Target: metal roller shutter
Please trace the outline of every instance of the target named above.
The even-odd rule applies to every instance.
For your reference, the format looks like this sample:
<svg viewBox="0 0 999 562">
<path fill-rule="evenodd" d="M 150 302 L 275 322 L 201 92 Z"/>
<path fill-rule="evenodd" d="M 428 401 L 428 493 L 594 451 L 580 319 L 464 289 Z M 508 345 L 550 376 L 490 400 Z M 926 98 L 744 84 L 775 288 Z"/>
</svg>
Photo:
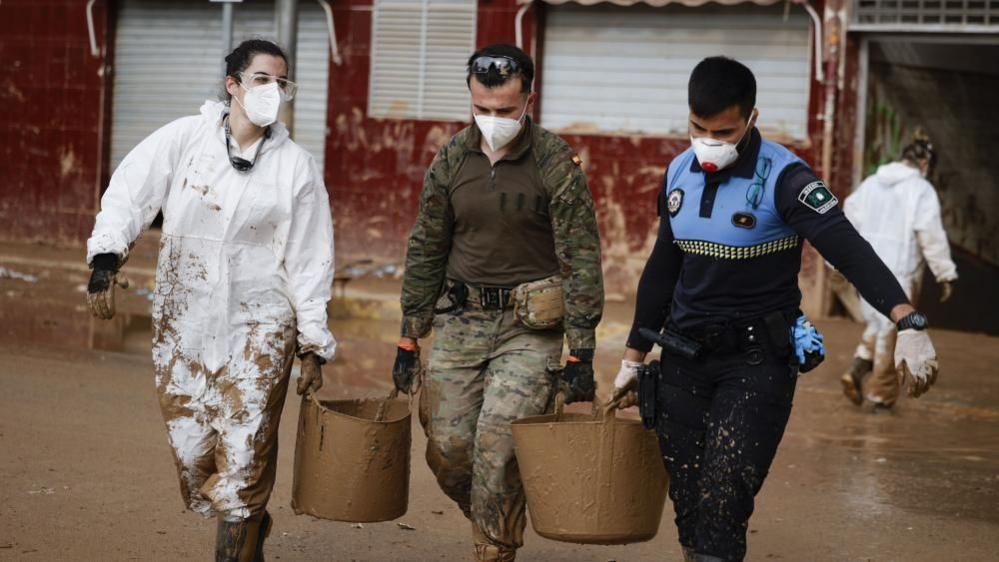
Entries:
<svg viewBox="0 0 999 562">
<path fill-rule="evenodd" d="M 131 149 L 154 130 L 179 117 L 195 114 L 205 99 L 217 99 L 222 87 L 221 6 L 206 0 L 124 0 L 118 14 L 113 96 L 111 165 L 114 169 Z M 296 80 L 300 89 L 295 101 L 294 140 L 311 153 L 322 170 L 325 149 L 329 46 L 324 14 L 317 3 L 302 1 L 299 8 Z M 269 1 L 249 1 L 234 5 L 233 45 L 251 37 L 274 38 L 274 3 Z"/>
<path fill-rule="evenodd" d="M 566 5 L 549 7 L 545 36 L 542 91 L 542 125 L 555 130 L 685 135 L 687 130 L 687 83 L 691 69 L 705 56 L 726 55 L 740 60 L 752 69 L 757 78 L 761 128 L 776 136 L 802 140 L 806 136 L 809 83 L 809 23 L 806 13 L 794 6 L 785 21 L 783 8 L 752 5 L 685 7 L 610 6 L 588 7 Z"/>
</svg>

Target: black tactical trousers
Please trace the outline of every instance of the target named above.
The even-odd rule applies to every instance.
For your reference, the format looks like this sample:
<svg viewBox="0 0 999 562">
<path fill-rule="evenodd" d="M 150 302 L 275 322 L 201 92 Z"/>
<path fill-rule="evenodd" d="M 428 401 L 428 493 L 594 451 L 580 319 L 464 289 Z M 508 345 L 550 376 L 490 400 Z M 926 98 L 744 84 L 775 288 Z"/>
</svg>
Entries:
<svg viewBox="0 0 999 562">
<path fill-rule="evenodd" d="M 664 351 L 662 358 L 662 371 L 658 386 L 657 431 L 666 469 L 670 475 L 669 494 L 674 504 L 680 543 L 700 554 L 712 555 L 728 561 L 739 561 L 745 557 L 748 522 L 754 508 L 754 497 L 761 488 L 782 437 L 790 413 L 798 369 L 789 364 L 788 350 L 779 354 L 771 350 L 756 348 L 752 350 L 725 354 L 714 353 L 692 361 Z"/>
</svg>

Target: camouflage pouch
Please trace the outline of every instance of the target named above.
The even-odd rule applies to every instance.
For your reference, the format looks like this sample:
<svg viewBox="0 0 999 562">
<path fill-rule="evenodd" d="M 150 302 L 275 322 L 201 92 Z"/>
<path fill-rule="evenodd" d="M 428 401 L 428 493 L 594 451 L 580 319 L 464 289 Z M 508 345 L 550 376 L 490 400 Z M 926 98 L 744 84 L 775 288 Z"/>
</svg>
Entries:
<svg viewBox="0 0 999 562">
<path fill-rule="evenodd" d="M 546 330 L 562 326 L 565 311 L 561 276 L 556 275 L 551 277 L 536 281 L 519 285 L 513 289 L 514 315 L 525 327 L 536 330 Z"/>
</svg>

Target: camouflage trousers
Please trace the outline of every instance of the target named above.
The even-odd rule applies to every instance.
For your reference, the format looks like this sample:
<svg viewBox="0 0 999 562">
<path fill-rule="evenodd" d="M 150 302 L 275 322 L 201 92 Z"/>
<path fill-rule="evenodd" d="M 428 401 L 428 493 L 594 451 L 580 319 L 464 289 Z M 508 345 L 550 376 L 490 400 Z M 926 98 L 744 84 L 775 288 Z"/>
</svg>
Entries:
<svg viewBox="0 0 999 562">
<path fill-rule="evenodd" d="M 429 356 L 427 377 L 421 399 L 421 419 L 428 438 L 427 461 L 441 488 L 460 508 L 487 541 L 506 548 L 517 548 L 523 545 L 523 533 L 526 523 L 525 500 L 515 455 L 510 423 L 520 418 L 545 413 L 553 400 L 557 382 L 554 370 L 561 358 L 563 332 L 559 329 L 542 331 L 530 330 L 516 320 L 512 310 L 485 310 L 470 301 L 464 309 L 452 314 L 438 314 L 434 321 L 435 338 Z"/>
<path fill-rule="evenodd" d="M 199 360 L 199 350 L 190 348 L 173 327 L 156 324 L 153 351 L 158 396 L 177 470 L 183 499 L 188 508 L 207 517 L 220 515 L 231 521 L 246 519 L 263 512 L 274 485 L 278 450 L 278 429 L 296 346 L 296 330 L 291 327 L 255 325 L 235 328 L 230 336 L 232 348 L 238 350 L 220 370 L 208 371 Z"/>
</svg>

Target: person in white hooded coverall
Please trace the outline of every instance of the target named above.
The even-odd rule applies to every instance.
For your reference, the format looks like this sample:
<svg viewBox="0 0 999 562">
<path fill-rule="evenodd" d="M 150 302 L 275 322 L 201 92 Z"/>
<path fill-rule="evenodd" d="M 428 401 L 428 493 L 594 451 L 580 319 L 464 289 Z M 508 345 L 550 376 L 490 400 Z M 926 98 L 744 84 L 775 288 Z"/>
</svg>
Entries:
<svg viewBox="0 0 999 562">
<path fill-rule="evenodd" d="M 219 518 L 216 560 L 262 560 L 262 544 L 271 524 L 265 509 L 275 478 L 278 424 L 295 355 L 301 356 L 303 377 L 298 392 L 321 385 L 321 363 L 333 359 L 336 343 L 326 324 L 333 274 L 333 234 L 328 195 L 313 157 L 289 139 L 288 130 L 276 121 L 279 104 L 294 95 L 295 85 L 287 80 L 287 60 L 280 48 L 264 39 L 244 42 L 227 57 L 226 93 L 231 103 L 205 101 L 199 115 L 179 119 L 154 132 L 131 151 L 113 174 L 88 244 L 88 261 L 94 269 L 87 297 L 96 316 L 109 318 L 113 313 L 116 272 L 127 257 L 130 246 L 162 210 L 164 216 L 153 306 L 153 358 L 159 399 L 176 462 L 184 501 L 192 511 Z"/>
<path fill-rule="evenodd" d="M 868 240 L 878 255 L 893 272 L 913 304 L 919 296 L 924 270 L 927 264 L 942 289 L 941 301 L 946 301 L 951 295 L 953 282 L 957 279 L 956 267 L 951 258 L 948 240 L 941 219 L 939 199 L 931 183 L 925 179 L 935 163 L 935 154 L 929 140 L 918 131 L 915 140 L 904 149 L 900 161 L 882 165 L 875 174 L 865 179 L 845 201 L 844 208 L 846 215 L 863 237 Z M 866 328 L 849 371 L 842 376 L 844 394 L 858 406 L 866 399 L 878 409 L 891 408 L 899 397 L 900 383 L 893 359 L 897 333 L 895 325 L 881 315 L 867 301 L 861 301 Z M 871 374 L 864 391 L 866 373 Z"/>
</svg>

